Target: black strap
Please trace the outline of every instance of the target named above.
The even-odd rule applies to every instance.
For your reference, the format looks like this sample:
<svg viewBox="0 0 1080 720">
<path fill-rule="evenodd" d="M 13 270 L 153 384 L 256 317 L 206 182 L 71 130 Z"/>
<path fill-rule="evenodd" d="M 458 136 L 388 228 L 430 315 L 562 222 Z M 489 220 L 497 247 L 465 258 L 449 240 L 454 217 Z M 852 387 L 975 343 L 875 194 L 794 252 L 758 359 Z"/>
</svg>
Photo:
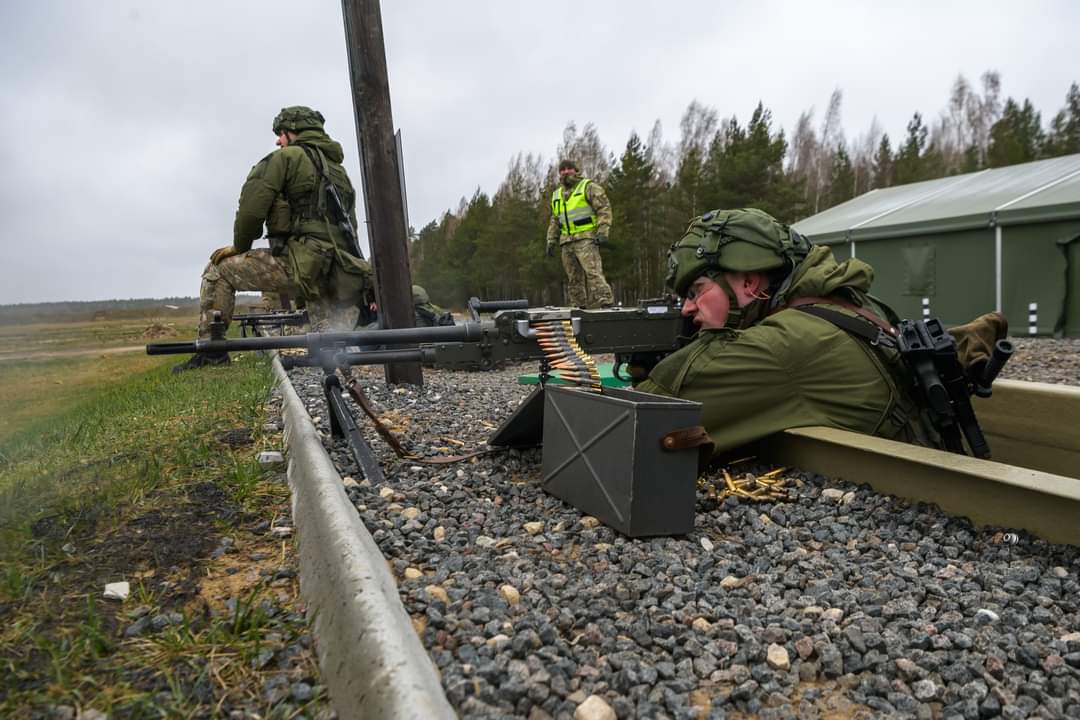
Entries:
<svg viewBox="0 0 1080 720">
<path fill-rule="evenodd" d="M 859 338 L 864 340 L 874 347 L 881 346 L 891 348 L 896 348 L 896 340 L 882 329 L 856 317 L 828 308 L 815 305 L 804 305 L 793 308 L 822 319 Z"/>
</svg>

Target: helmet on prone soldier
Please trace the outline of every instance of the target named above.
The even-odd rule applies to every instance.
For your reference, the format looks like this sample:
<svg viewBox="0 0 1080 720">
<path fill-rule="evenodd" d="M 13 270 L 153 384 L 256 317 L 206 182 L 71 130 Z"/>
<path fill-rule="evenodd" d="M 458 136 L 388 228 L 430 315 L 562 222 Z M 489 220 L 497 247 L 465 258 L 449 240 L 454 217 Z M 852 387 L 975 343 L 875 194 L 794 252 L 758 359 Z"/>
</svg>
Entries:
<svg viewBox="0 0 1080 720">
<path fill-rule="evenodd" d="M 305 106 L 291 106 L 282 109 L 273 120 L 273 131 L 275 135 L 280 135 L 283 131 L 298 132 L 308 129 L 322 130 L 325 122 L 324 116 L 318 111 Z"/>
<path fill-rule="evenodd" d="M 426 290 L 422 286 L 416 285 L 412 285 L 412 296 L 414 305 L 425 305 L 430 303 L 430 298 Z"/>
<path fill-rule="evenodd" d="M 723 272 L 759 272 L 768 273 L 785 267 L 791 268 L 803 259 L 809 251 L 811 245 L 807 239 L 760 209 L 715 210 L 693 219 L 683 237 L 672 245 L 669 251 L 666 285 L 679 296 L 685 296 L 688 288 L 698 277 Z"/>
</svg>

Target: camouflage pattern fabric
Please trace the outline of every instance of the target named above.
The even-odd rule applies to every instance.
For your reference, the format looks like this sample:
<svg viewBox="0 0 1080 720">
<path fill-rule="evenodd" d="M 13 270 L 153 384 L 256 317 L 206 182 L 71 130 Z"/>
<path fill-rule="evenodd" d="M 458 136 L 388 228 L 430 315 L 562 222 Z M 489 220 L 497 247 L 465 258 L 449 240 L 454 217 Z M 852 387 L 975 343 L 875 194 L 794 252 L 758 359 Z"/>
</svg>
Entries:
<svg viewBox="0 0 1080 720">
<path fill-rule="evenodd" d="M 597 217 L 597 229 L 574 234 L 573 236 L 561 234 L 561 226 L 558 218 L 552 215 L 547 233 L 547 242 L 549 246 L 556 243 L 565 244 L 576 240 L 587 239 L 593 240 L 598 235 L 610 236 L 610 230 L 612 222 L 612 211 L 610 202 L 603 188 L 597 182 L 590 182 L 585 191 L 586 198 Z"/>
<path fill-rule="evenodd" d="M 325 162 L 325 170 L 342 199 L 349 221 L 356 227 L 355 192 L 341 163 L 345 157 L 342 148 L 321 130 L 308 128 L 301 131 L 288 145 L 267 155 L 252 168 L 242 189 L 234 223 L 233 247 L 244 254 L 250 250 L 254 240 L 262 236 L 265 224 L 273 255 L 280 258 L 296 299 L 307 302 L 310 311 L 316 305 L 339 307 L 346 313 L 356 306 L 365 306 L 372 298 L 372 270 L 366 261 L 349 253 L 346 237 L 338 223 L 337 211 L 328 205 L 324 182 L 309 153 Z"/>
<path fill-rule="evenodd" d="M 283 310 L 291 310 L 291 303 L 289 294 L 287 292 L 263 291 L 258 306 L 262 312 L 271 312 Z"/>
<path fill-rule="evenodd" d="M 297 291 L 289 276 L 284 262 L 279 257 L 274 257 L 268 249 L 256 249 L 227 258 L 217 264 L 209 263 L 203 271 L 200 292 L 200 318 L 198 334 L 201 339 L 209 338 L 209 325 L 213 311 L 220 311 L 227 327 L 231 321 L 235 306 L 235 294 L 239 291 L 277 293 L 285 292 L 292 294 Z M 308 311 L 312 328 L 318 330 L 350 330 L 355 327 L 360 314 L 359 307 L 317 301 L 308 303 Z"/>
<path fill-rule="evenodd" d="M 562 263 L 568 279 L 567 289 L 569 305 L 583 307 L 598 307 L 615 303 L 612 291 L 604 275 L 600 253 L 594 241 L 597 235 L 609 236 L 612 222 L 612 211 L 610 202 L 603 188 L 597 182 L 590 182 L 586 188 L 585 196 L 597 217 L 596 229 L 570 235 L 562 234 L 559 220 L 553 214 L 550 219 L 546 239 L 549 248 L 557 243 L 561 246 Z"/>
<path fill-rule="evenodd" d="M 613 293 L 603 274 L 602 262 L 599 249 L 592 239 L 578 239 L 575 235 L 575 240 L 561 244 L 561 254 L 563 266 L 567 276 L 567 289 L 570 306 L 594 308 L 614 303 Z"/>
</svg>

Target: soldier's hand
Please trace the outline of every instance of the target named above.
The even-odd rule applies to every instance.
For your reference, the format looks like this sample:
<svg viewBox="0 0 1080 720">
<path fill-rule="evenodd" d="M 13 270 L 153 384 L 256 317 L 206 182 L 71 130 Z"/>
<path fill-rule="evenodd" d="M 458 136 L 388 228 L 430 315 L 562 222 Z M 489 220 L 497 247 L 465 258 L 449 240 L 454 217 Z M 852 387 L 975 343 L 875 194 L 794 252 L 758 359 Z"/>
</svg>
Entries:
<svg viewBox="0 0 1080 720">
<path fill-rule="evenodd" d="M 553 257 L 555 253 L 555 245 L 552 243 L 548 243 L 546 247 L 546 253 L 547 257 Z"/>
<path fill-rule="evenodd" d="M 240 253 L 232 246 L 227 246 L 218 249 L 213 252 L 210 258 L 211 263 L 216 265 L 226 258 L 234 256 Z"/>
<path fill-rule="evenodd" d="M 607 235 L 603 234 L 597 234 L 595 238 L 595 244 L 598 246 L 603 246 L 607 245 L 608 241 Z"/>
</svg>

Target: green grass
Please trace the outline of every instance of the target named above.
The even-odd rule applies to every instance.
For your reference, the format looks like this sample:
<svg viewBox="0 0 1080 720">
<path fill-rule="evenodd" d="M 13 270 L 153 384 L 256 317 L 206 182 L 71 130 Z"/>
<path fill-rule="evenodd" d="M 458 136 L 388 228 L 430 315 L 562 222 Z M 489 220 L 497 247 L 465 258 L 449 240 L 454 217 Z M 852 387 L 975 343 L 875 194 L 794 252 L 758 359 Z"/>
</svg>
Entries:
<svg viewBox="0 0 1080 720">
<path fill-rule="evenodd" d="M 261 430 L 271 378 L 268 362 L 249 353 L 226 368 L 212 368 L 173 376 L 169 368 L 176 358 L 155 358 L 150 369 L 84 387 L 51 415 L 41 414 L 0 440 L 0 716 L 13 716 L 54 703 L 93 707 L 136 717 L 200 715 L 202 705 L 189 697 L 192 683 L 207 682 L 206 653 L 226 659 L 215 665 L 215 675 L 243 685 L 267 624 L 259 588 L 238 600 L 234 614 L 190 624 L 186 607 L 184 623 L 147 638 L 124 639 L 125 612 L 137 603 L 157 608 L 168 599 L 133 579 L 131 598 L 123 608 L 100 599 L 102 577 L 132 576 L 143 556 L 115 557 L 127 538 L 137 541 L 129 523 L 135 518 L 174 517 L 188 505 L 191 489 L 208 484 L 241 512 L 268 499 L 282 503 L 288 492 L 283 485 L 267 485 L 254 458 L 262 442 Z M 220 442 L 221 433 L 239 427 L 253 428 L 253 444 L 234 450 Z M 220 519 L 195 529 L 194 533 L 234 532 Z M 111 550 L 89 558 L 77 554 L 95 547 Z M 168 685 L 175 701 L 163 704 L 162 684 Z M 188 516 L 178 523 L 182 538 Z"/>
<path fill-rule="evenodd" d="M 158 359 L 150 371 L 84 388 L 71 398 L 71 404 L 53 415 L 34 418 L 0 441 L 0 549 L 4 540 L 27 533 L 30 522 L 58 514 L 61 522 L 70 524 L 87 515 L 99 515 L 102 507 L 134 503 L 166 481 L 215 463 L 221 447 L 207 434 L 258 419 L 271 382 L 268 365 L 248 355 L 228 369 L 211 369 L 174 376 L 169 373 L 169 363 Z M 232 484 L 248 496 L 258 476 L 255 468 L 225 454 L 221 458 Z"/>
</svg>

